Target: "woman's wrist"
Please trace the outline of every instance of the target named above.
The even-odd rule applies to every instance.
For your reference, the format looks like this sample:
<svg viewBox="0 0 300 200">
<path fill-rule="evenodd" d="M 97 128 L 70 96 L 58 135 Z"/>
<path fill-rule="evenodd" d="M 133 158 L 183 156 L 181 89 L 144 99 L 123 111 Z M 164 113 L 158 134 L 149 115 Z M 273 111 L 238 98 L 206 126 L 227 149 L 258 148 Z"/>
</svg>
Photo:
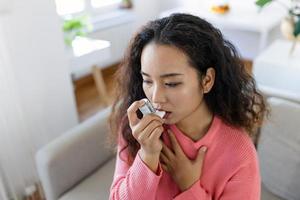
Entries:
<svg viewBox="0 0 300 200">
<path fill-rule="evenodd" d="M 159 154 L 151 154 L 147 153 L 142 149 L 140 149 L 140 151 L 138 153 L 140 157 L 147 166 L 155 173 L 157 172 L 157 170 L 159 162 Z"/>
<path fill-rule="evenodd" d="M 191 180 L 189 181 L 181 183 L 183 184 L 178 185 L 179 188 L 181 192 L 183 192 L 187 190 L 193 186 L 198 180 Z"/>
</svg>

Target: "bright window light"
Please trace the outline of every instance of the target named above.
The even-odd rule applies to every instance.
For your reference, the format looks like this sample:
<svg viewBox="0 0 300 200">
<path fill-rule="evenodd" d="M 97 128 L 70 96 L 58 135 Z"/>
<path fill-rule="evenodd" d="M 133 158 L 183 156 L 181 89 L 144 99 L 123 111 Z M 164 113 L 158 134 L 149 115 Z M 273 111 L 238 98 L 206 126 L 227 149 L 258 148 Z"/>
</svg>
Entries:
<svg viewBox="0 0 300 200">
<path fill-rule="evenodd" d="M 121 0 L 91 0 L 91 3 L 92 7 L 96 8 L 108 6 L 121 3 Z"/>
<path fill-rule="evenodd" d="M 60 15 L 65 15 L 74 13 L 83 11 L 85 8 L 85 0 L 55 0 L 57 13 Z"/>
</svg>

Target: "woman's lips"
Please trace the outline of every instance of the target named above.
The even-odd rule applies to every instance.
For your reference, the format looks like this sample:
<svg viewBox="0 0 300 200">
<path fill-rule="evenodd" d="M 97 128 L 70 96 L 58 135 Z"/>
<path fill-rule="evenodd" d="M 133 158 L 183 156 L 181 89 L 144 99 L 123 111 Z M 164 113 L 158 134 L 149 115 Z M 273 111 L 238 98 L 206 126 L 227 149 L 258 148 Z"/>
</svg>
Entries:
<svg viewBox="0 0 300 200">
<path fill-rule="evenodd" d="M 167 119 L 170 115 L 172 113 L 168 111 L 165 111 L 166 113 L 163 118 L 163 119 Z"/>
</svg>

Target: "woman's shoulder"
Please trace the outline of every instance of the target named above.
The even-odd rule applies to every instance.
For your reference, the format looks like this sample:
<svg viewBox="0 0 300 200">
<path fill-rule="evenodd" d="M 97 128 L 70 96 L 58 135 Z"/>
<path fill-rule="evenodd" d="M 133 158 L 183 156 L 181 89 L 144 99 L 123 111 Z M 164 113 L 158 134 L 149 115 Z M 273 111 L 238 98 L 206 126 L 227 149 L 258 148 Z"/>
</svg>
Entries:
<svg viewBox="0 0 300 200">
<path fill-rule="evenodd" d="M 218 137 L 219 143 L 223 144 L 222 146 L 224 147 L 221 147 L 229 150 L 227 151 L 237 156 L 239 155 L 244 158 L 248 159 L 249 156 L 255 159 L 256 159 L 256 150 L 252 139 L 249 135 L 244 129 L 239 127 L 235 127 L 226 123 L 222 120 L 221 127 L 220 126 Z"/>
<path fill-rule="evenodd" d="M 219 131 L 227 137 L 224 138 L 229 139 L 241 141 L 244 141 L 244 142 L 248 141 L 249 139 L 251 142 L 251 139 L 249 135 L 244 128 L 240 127 L 232 126 L 234 125 L 229 124 L 222 119 L 221 117 L 217 116 L 216 116 L 219 120 L 220 125 Z"/>
</svg>

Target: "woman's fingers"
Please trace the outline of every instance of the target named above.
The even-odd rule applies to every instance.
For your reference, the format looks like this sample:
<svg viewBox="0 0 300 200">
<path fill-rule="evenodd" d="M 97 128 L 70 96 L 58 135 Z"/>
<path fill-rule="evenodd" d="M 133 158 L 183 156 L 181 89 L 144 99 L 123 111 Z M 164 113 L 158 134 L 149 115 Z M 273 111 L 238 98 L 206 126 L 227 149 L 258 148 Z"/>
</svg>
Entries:
<svg viewBox="0 0 300 200">
<path fill-rule="evenodd" d="M 158 127 L 154 129 L 151 133 L 149 137 L 149 142 L 153 143 L 155 141 L 159 140 L 159 139 L 162 134 L 164 130 L 165 129 L 161 126 L 158 126 Z"/>
<path fill-rule="evenodd" d="M 145 116 L 140 120 L 140 122 L 134 127 L 134 131 L 136 132 L 140 132 L 144 131 L 144 129 L 148 126 L 154 121 L 156 121 L 162 125 L 163 123 L 163 119 L 162 119 L 158 116 L 153 114 L 149 114 Z"/>
<path fill-rule="evenodd" d="M 174 154 L 171 149 L 168 148 L 166 144 L 163 143 L 162 153 L 169 159 L 167 160 L 169 160 L 173 159 L 174 155 Z"/>
<path fill-rule="evenodd" d="M 178 142 L 177 139 L 174 134 L 169 128 L 168 130 L 168 135 L 170 139 L 172 146 L 173 151 L 174 149 L 175 154 L 181 155 L 185 155 L 182 149 L 181 148 L 181 147 Z"/>
<path fill-rule="evenodd" d="M 143 131 L 139 132 L 140 133 L 137 137 L 138 141 L 143 142 L 149 138 L 151 140 L 153 139 L 153 135 L 155 135 L 159 134 L 159 131 L 163 131 L 162 124 L 162 123 L 156 120 L 152 120 L 144 129 Z M 151 138 L 149 137 L 152 136 Z M 157 134 L 156 132 L 157 130 Z"/>
<path fill-rule="evenodd" d="M 162 147 L 162 141 L 159 139 L 163 131 L 163 126 L 164 120 L 158 116 L 154 114 L 149 114 L 145 115 L 141 120 L 137 116 L 137 111 L 145 102 L 142 100 L 134 102 L 130 107 L 129 107 L 127 111 L 129 123 L 132 133 L 133 137 L 134 137 L 145 151 L 146 152 L 159 155 L 160 152 Z"/>
<path fill-rule="evenodd" d="M 204 160 L 207 150 L 207 147 L 205 146 L 203 146 L 198 150 L 198 154 L 195 160 L 194 159 L 194 163 L 198 164 L 197 165 L 202 167 Z"/>
<path fill-rule="evenodd" d="M 160 155 L 160 161 L 163 161 L 161 162 L 165 164 L 169 162 L 168 158 L 165 156 L 163 152 L 161 152 Z"/>
<path fill-rule="evenodd" d="M 130 127 L 132 128 L 134 127 L 138 124 L 140 124 L 140 126 L 136 128 L 136 131 L 142 131 L 152 120 L 156 120 L 161 121 L 162 124 L 164 121 L 163 119 L 158 116 L 154 114 L 149 114 L 145 116 L 144 115 L 142 119 L 137 118 L 137 113 L 136 113 L 138 109 L 144 105 L 146 103 L 142 100 L 138 100 L 140 101 L 136 101 L 130 105 L 131 106 L 127 109 L 127 113 Z M 139 123 L 140 122 L 142 123 Z"/>
<path fill-rule="evenodd" d="M 145 102 L 141 100 L 140 101 L 136 101 L 130 105 L 130 106 L 127 110 L 128 120 L 129 118 L 129 123 L 130 127 L 132 127 L 136 125 L 139 121 L 138 117 L 137 116 L 136 112 L 139 108 L 139 107 L 143 106 Z"/>
<path fill-rule="evenodd" d="M 161 162 L 161 166 L 164 171 L 169 172 L 169 170 L 167 166 L 168 165 L 166 165 L 162 163 Z"/>
</svg>

